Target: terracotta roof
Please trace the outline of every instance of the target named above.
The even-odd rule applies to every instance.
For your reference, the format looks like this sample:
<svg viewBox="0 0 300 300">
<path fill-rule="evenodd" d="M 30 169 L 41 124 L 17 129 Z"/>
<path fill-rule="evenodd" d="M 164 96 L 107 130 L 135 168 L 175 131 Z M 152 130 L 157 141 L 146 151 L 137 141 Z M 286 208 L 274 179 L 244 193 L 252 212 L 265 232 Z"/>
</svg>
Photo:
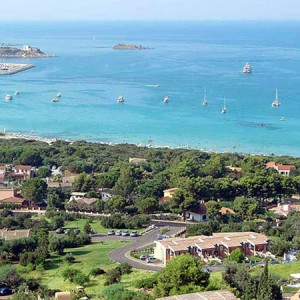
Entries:
<svg viewBox="0 0 300 300">
<path fill-rule="evenodd" d="M 269 162 L 267 162 L 266 165 L 267 168 L 272 168 L 276 167 L 276 163 L 273 161 Z"/>
<path fill-rule="evenodd" d="M 0 200 L 0 203 L 12 204 L 16 204 L 21 205 L 25 202 L 23 201 L 27 201 L 24 198 L 20 197 L 10 197 L 2 200 Z"/>
<path fill-rule="evenodd" d="M 27 170 L 31 170 L 32 166 L 31 168 L 31 165 L 15 165 L 14 168 L 17 169 Z"/>
<path fill-rule="evenodd" d="M 29 237 L 30 231 L 30 229 L 26 230 L 14 230 L 0 229 L 0 237 L 1 237 L 8 241 L 9 240 L 13 240 L 21 238 L 25 238 Z"/>
<path fill-rule="evenodd" d="M 169 201 L 171 198 L 168 196 L 160 198 L 161 201 Z"/>
<path fill-rule="evenodd" d="M 82 199 L 84 202 L 85 203 L 88 205 L 95 203 L 97 200 L 97 198 L 86 198 Z"/>
<path fill-rule="evenodd" d="M 295 165 L 289 165 L 277 164 L 278 170 L 281 171 L 279 170 L 286 171 L 290 171 L 294 169 L 296 169 Z"/>
<path fill-rule="evenodd" d="M 239 298 L 235 297 L 233 293 L 229 291 L 224 290 L 220 290 L 218 291 L 199 292 L 197 293 L 187 294 L 171 296 L 157 299 L 158 300 L 239 300 Z"/>
<path fill-rule="evenodd" d="M 235 212 L 235 211 L 231 209 L 226 207 L 222 207 L 219 211 L 222 215 L 224 215 L 228 213 L 230 214 L 234 214 Z"/>
</svg>

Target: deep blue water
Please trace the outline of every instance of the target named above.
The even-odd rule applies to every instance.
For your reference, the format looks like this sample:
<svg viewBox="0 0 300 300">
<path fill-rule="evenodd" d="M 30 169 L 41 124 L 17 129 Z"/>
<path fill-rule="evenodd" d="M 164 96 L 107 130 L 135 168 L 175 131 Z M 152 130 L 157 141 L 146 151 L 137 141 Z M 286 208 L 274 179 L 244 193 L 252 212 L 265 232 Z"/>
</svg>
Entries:
<svg viewBox="0 0 300 300">
<path fill-rule="evenodd" d="M 14 62 L 28 62 L 37 65 L 34 69 L 13 75 L 0 77 L 0 96 L 2 100 L 7 93 L 13 93 L 18 85 L 21 94 L 8 104 L 0 99 L 0 130 L 5 128 L 7 132 L 33 132 L 40 136 L 108 142 L 123 142 L 145 144 L 151 143 L 155 146 L 187 147 L 219 151 L 233 151 L 253 153 L 270 153 L 300 156 L 300 121 L 299 117 L 300 85 L 300 23 L 248 22 L 113 22 L 73 23 L 22 23 L 0 22 L 0 42 L 12 42 L 20 45 L 27 44 L 41 48 L 44 52 L 57 55 L 56 58 L 27 60 L 21 59 L 6 59 L 1 61 Z M 141 51 L 114 51 L 111 46 L 120 42 L 141 44 L 154 49 Z M 241 70 L 246 61 L 253 66 L 253 75 L 241 75 Z M 279 91 L 281 107 L 271 108 L 276 86 Z M 209 104 L 206 108 L 202 106 L 203 93 L 206 87 Z M 51 103 L 56 92 L 62 92 L 61 103 Z M 224 95 L 226 99 L 227 115 L 221 115 Z M 115 99 L 122 94 L 126 100 L 124 104 L 118 104 Z M 171 101 L 165 105 L 162 100 L 167 95 Z M 146 87 L 150 84 L 159 84 L 160 88 Z M 286 121 L 279 121 L 282 116 Z"/>
</svg>

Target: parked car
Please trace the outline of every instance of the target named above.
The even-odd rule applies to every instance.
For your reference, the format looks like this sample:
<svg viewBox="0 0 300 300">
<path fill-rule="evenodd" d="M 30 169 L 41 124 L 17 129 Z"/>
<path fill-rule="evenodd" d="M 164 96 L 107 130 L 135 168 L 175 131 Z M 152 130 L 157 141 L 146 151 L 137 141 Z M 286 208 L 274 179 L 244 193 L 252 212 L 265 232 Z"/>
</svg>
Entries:
<svg viewBox="0 0 300 300">
<path fill-rule="evenodd" d="M 0 291 L 0 295 L 2 296 L 11 295 L 13 293 L 11 289 L 9 288 L 1 288 Z"/>
<path fill-rule="evenodd" d="M 6 288 L 7 286 L 5 283 L 1 282 L 0 283 L 0 290 L 2 288 Z"/>
<path fill-rule="evenodd" d="M 161 240 L 168 238 L 170 238 L 170 236 L 166 235 L 159 235 L 157 238 L 158 241 Z"/>
<path fill-rule="evenodd" d="M 137 231 L 132 231 L 130 234 L 131 237 L 137 237 L 138 235 Z"/>
<path fill-rule="evenodd" d="M 153 263 L 158 262 L 158 259 L 154 258 L 156 257 L 149 256 L 148 258 L 147 256 L 146 262 L 149 263 Z"/>
<path fill-rule="evenodd" d="M 128 231 L 129 230 L 123 230 L 122 232 L 122 236 L 129 236 L 130 235 Z"/>
<path fill-rule="evenodd" d="M 121 230 L 120 232 L 119 230 L 115 232 L 116 237 L 117 236 L 121 236 Z"/>
<path fill-rule="evenodd" d="M 65 229 L 64 232 L 65 235 L 68 235 L 70 233 L 70 229 Z"/>
<path fill-rule="evenodd" d="M 146 261 L 148 257 L 147 255 L 140 255 L 139 259 L 140 257 L 140 260 Z"/>
<path fill-rule="evenodd" d="M 64 232 L 63 228 L 59 228 L 54 231 L 58 234 L 63 234 Z"/>
<path fill-rule="evenodd" d="M 107 234 L 110 235 L 115 235 L 115 231 L 113 230 L 109 230 Z"/>
</svg>

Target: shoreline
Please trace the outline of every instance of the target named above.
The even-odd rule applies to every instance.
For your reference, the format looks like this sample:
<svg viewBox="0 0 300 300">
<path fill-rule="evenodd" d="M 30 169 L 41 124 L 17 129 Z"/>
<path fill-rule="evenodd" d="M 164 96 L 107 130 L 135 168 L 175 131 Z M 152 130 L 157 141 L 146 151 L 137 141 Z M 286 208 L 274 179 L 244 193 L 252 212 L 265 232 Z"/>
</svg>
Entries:
<svg viewBox="0 0 300 300">
<path fill-rule="evenodd" d="M 11 132 L 9 133 L 0 133 L 0 140 L 3 139 L 10 140 L 17 139 L 21 139 L 31 141 L 43 142 L 49 145 L 57 141 L 63 141 L 71 144 L 78 141 L 84 141 L 88 143 L 100 144 L 105 145 L 111 146 L 124 145 L 133 145 L 137 147 L 143 148 L 156 149 L 165 149 L 178 150 L 180 149 L 189 151 L 196 150 L 206 153 L 227 154 L 225 153 L 237 154 L 247 156 L 272 157 L 284 157 L 299 158 L 299 157 L 287 154 L 277 154 L 267 153 L 269 154 L 263 153 L 257 154 L 248 152 L 236 151 L 235 152 L 231 151 L 220 151 L 211 149 L 207 149 L 192 147 L 191 146 L 187 147 L 177 147 L 165 145 L 144 145 L 140 143 L 108 142 L 104 142 L 93 140 L 88 140 L 83 138 L 81 139 L 73 139 L 45 137 L 45 136 L 24 133 L 18 132 Z"/>
</svg>

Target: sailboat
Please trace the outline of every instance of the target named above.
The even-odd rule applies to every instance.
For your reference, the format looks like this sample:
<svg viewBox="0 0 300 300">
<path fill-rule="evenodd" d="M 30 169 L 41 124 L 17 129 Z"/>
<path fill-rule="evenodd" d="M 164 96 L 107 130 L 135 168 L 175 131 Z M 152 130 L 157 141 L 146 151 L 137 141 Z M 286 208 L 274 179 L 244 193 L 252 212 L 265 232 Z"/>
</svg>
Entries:
<svg viewBox="0 0 300 300">
<path fill-rule="evenodd" d="M 125 100 L 123 96 L 119 96 L 117 100 L 118 103 L 123 103 Z"/>
<path fill-rule="evenodd" d="M 164 97 L 163 101 L 164 103 L 168 103 L 169 101 L 170 100 L 168 96 Z"/>
<path fill-rule="evenodd" d="M 9 101 L 13 100 L 13 96 L 9 94 L 8 94 L 4 97 L 5 101 Z"/>
<path fill-rule="evenodd" d="M 18 87 L 17 85 L 17 87 L 14 94 L 16 95 L 16 96 L 20 94 Z"/>
<path fill-rule="evenodd" d="M 224 103 L 223 107 L 221 111 L 222 114 L 225 114 L 227 111 L 226 107 L 225 96 L 224 99 Z"/>
<path fill-rule="evenodd" d="M 203 104 L 202 102 L 203 106 L 207 106 L 208 104 L 206 93 L 206 88 L 205 91 L 204 95 Z"/>
<path fill-rule="evenodd" d="M 275 99 L 272 103 L 272 107 L 278 107 L 282 104 L 279 102 L 278 95 L 278 90 L 276 87 L 275 95 Z"/>
</svg>

